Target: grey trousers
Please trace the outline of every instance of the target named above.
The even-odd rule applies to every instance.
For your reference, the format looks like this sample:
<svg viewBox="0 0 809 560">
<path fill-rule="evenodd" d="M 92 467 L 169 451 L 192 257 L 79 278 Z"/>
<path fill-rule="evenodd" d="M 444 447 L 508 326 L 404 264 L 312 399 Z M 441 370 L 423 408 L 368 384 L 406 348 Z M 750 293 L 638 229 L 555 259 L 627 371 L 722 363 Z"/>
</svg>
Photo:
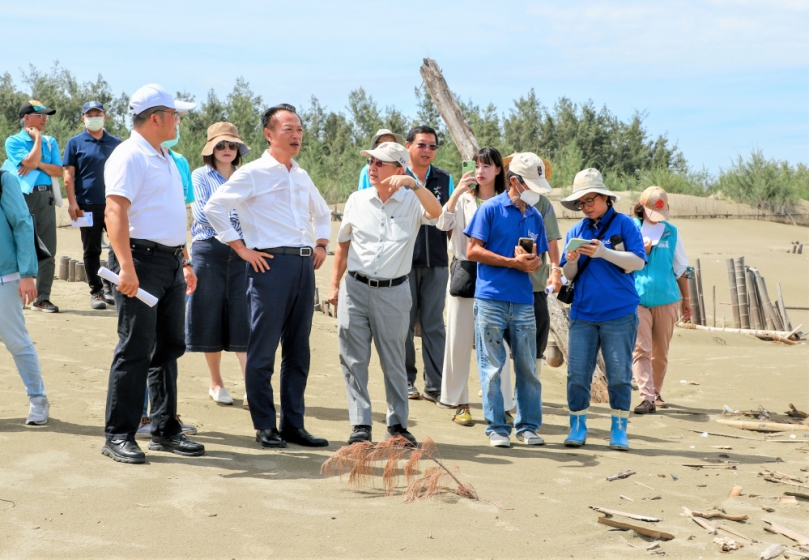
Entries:
<svg viewBox="0 0 809 560">
<path fill-rule="evenodd" d="M 34 191 L 24 196 L 35 223 L 36 232 L 45 245 L 52 256 L 39 262 L 36 282 L 37 294 L 36 302 L 49 300 L 54 277 L 55 267 L 54 261 L 57 248 L 57 229 L 55 208 L 53 194 L 49 191 Z"/>
<path fill-rule="evenodd" d="M 408 417 L 407 379 L 405 369 L 405 342 L 408 326 L 408 316 L 411 304 L 410 289 L 407 282 L 395 287 L 383 288 L 372 288 L 347 274 L 339 292 L 337 319 L 340 363 L 345 379 L 350 421 L 351 425 L 372 425 L 370 397 L 368 391 L 369 367 L 372 339 L 379 356 L 386 392 L 388 426 L 399 424 L 406 429 Z"/>
<path fill-rule="evenodd" d="M 414 332 L 417 319 L 421 320 L 422 355 L 424 366 L 424 391 L 440 392 L 442 381 L 442 367 L 445 349 L 445 339 L 444 310 L 449 271 L 448 267 L 416 267 L 409 274 L 409 279 L 412 302 L 406 348 L 406 369 L 409 383 L 415 383 L 417 378 L 416 357 L 414 338 Z"/>
</svg>

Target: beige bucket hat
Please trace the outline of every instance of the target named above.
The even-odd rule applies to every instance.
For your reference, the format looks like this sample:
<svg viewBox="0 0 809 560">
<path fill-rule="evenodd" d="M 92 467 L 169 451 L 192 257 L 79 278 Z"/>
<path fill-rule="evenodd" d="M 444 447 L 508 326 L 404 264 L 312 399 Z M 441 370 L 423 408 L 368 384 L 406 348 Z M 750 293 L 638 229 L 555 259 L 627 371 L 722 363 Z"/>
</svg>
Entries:
<svg viewBox="0 0 809 560">
<path fill-rule="evenodd" d="M 662 188 L 658 186 L 651 186 L 644 190 L 640 197 L 640 204 L 643 205 L 646 216 L 650 219 L 656 222 L 665 221 L 669 219 L 669 205 L 666 191 Z"/>
<path fill-rule="evenodd" d="M 579 209 L 575 204 L 580 198 L 589 193 L 595 193 L 607 196 L 613 199 L 613 201 L 618 201 L 620 197 L 608 190 L 604 184 L 602 175 L 596 168 L 587 168 L 577 173 L 574 179 L 572 189 L 572 194 L 562 200 L 561 203 L 565 208 L 575 211 L 579 211 Z"/>
<path fill-rule="evenodd" d="M 212 155 L 215 147 L 220 141 L 239 143 L 239 154 L 243 157 L 250 153 L 251 149 L 240 138 L 236 126 L 227 122 L 217 122 L 208 127 L 207 132 L 207 140 L 202 150 L 201 155 L 206 156 Z"/>
<path fill-rule="evenodd" d="M 403 135 L 394 133 L 388 129 L 383 129 L 378 130 L 372 138 L 371 143 L 371 150 L 375 147 L 380 137 L 388 135 L 394 137 L 394 142 L 403 146 L 405 143 L 405 138 Z"/>
<path fill-rule="evenodd" d="M 403 167 L 407 166 L 409 159 L 409 152 L 400 144 L 393 142 L 384 142 L 374 149 L 362 151 L 361 155 L 365 157 L 373 157 L 384 162 L 394 162 L 399 164 Z"/>
</svg>

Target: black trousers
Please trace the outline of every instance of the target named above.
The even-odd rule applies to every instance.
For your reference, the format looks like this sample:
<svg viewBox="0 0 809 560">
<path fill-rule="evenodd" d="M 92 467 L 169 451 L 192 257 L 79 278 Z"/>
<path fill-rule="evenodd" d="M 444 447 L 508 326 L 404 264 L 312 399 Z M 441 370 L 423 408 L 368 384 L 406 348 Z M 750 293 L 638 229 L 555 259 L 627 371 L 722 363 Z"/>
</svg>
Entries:
<svg viewBox="0 0 809 560">
<path fill-rule="evenodd" d="M 158 298 L 157 306 L 150 307 L 136 298 L 129 298 L 117 290 L 113 291 L 117 309 L 119 342 L 115 350 L 110 371 L 106 409 L 105 435 L 110 439 L 126 438 L 133 441 L 141 419 L 147 382 L 150 395 L 152 434 L 169 438 L 182 432 L 176 417 L 177 395 L 177 359 L 185 353 L 184 310 L 186 285 L 182 271 L 182 255 L 176 256 L 164 251 L 130 245 L 136 272 L 141 288 Z M 109 269 L 120 274 L 120 267 L 111 249 L 109 255 Z"/>
<path fill-rule="evenodd" d="M 256 272 L 247 264 L 247 293 L 250 324 L 245 381 L 250 413 L 256 430 L 276 428 L 276 412 L 271 381 L 274 370 L 275 354 L 280 341 L 282 349 L 282 359 L 280 371 L 280 428 L 304 428 L 304 396 L 310 365 L 310 350 L 309 339 L 313 317 L 315 280 L 312 257 L 276 254 L 270 262 L 270 271 Z"/>
<path fill-rule="evenodd" d="M 536 323 L 536 359 L 542 358 L 548 342 L 550 326 L 550 319 L 547 300 L 548 295 L 543 292 L 534 292 L 534 312 Z"/>
<path fill-rule="evenodd" d="M 100 264 L 100 258 L 102 250 L 102 240 L 103 232 L 106 231 L 104 211 L 105 213 L 105 204 L 100 205 L 79 205 L 80 209 L 87 213 L 92 213 L 93 217 L 93 227 L 80 228 L 81 238 L 83 246 L 83 261 L 91 294 L 101 293 L 106 283 L 97 274 Z"/>
</svg>

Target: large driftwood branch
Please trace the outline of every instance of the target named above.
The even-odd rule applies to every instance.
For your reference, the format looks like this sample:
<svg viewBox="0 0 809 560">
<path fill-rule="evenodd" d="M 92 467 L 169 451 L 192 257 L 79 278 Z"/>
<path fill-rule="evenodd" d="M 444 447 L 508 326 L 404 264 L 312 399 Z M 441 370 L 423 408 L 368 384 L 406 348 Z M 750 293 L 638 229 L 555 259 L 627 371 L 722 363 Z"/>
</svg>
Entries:
<svg viewBox="0 0 809 560">
<path fill-rule="evenodd" d="M 478 151 L 478 143 L 436 63 L 433 59 L 425 58 L 420 72 L 424 82 L 437 108 L 449 131 L 452 138 L 460 153 L 465 160 L 471 160 Z"/>
</svg>

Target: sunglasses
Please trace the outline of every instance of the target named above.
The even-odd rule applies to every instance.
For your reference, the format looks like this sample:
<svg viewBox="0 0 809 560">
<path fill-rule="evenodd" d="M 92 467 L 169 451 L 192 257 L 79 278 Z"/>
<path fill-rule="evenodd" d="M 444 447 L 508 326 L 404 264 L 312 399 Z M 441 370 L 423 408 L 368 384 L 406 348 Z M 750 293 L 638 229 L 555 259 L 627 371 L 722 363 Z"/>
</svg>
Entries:
<svg viewBox="0 0 809 560">
<path fill-rule="evenodd" d="M 599 195 L 595 195 L 587 199 L 582 199 L 574 203 L 575 207 L 579 209 L 592 206 Z"/>
<path fill-rule="evenodd" d="M 431 151 L 435 151 L 439 148 L 437 144 L 433 144 L 417 143 L 416 146 L 419 150 L 428 149 Z"/>
<path fill-rule="evenodd" d="M 217 143 L 214 148 L 216 150 L 223 150 L 227 147 L 231 150 L 235 150 L 239 148 L 239 144 L 235 142 L 228 142 L 223 140 Z"/>
<path fill-rule="evenodd" d="M 394 166 L 399 167 L 399 164 L 395 162 L 385 162 L 371 157 L 367 159 L 368 167 L 374 167 L 380 168 L 386 165 L 390 165 Z"/>
</svg>

